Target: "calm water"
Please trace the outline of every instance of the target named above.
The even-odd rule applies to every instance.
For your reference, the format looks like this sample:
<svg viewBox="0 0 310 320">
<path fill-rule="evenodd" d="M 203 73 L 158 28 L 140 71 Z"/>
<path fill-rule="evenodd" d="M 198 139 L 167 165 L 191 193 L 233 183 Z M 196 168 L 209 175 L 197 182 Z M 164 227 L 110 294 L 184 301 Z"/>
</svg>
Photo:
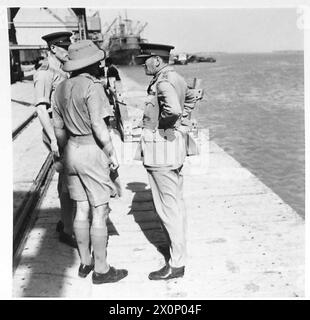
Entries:
<svg viewBox="0 0 310 320">
<path fill-rule="evenodd" d="M 211 138 L 245 167 L 258 177 L 285 201 L 304 217 L 305 182 L 304 109 L 304 75 L 303 54 L 299 53 L 282 54 L 278 53 L 271 54 L 230 54 L 216 56 L 217 63 L 205 63 L 189 64 L 185 66 L 175 66 L 176 70 L 186 78 L 202 78 L 207 100 L 199 104 L 199 125 L 210 129 Z M 146 85 L 151 78 L 144 75 L 143 67 L 127 67 L 122 69 L 135 80 Z"/>
</svg>

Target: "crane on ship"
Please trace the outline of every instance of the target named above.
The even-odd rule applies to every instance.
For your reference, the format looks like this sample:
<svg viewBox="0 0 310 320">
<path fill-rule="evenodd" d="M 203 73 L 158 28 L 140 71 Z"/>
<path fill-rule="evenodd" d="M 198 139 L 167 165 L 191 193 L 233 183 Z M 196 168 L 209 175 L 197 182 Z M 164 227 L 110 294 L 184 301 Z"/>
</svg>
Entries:
<svg viewBox="0 0 310 320">
<path fill-rule="evenodd" d="M 106 29 L 102 32 L 103 42 L 103 47 L 108 47 L 108 44 L 111 33 L 112 28 L 117 21 L 117 18 L 115 18 L 110 25 L 106 23 L 105 25 Z"/>
<path fill-rule="evenodd" d="M 140 35 L 146 27 L 148 25 L 147 21 L 143 26 L 138 29 L 137 34 Z"/>
</svg>

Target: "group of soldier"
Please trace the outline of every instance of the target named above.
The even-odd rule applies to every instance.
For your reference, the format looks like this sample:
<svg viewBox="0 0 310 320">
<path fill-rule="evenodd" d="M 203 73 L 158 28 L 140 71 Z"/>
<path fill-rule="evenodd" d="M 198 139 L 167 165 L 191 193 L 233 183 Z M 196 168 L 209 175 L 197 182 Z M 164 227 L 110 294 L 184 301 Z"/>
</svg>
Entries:
<svg viewBox="0 0 310 320">
<path fill-rule="evenodd" d="M 106 65 L 113 63 L 109 57 L 90 40 L 82 40 L 71 43 L 71 32 L 57 32 L 41 37 L 47 43 L 49 50 L 47 59 L 41 62 L 34 76 L 37 113 L 43 128 L 43 142 L 53 154 L 57 164 L 59 173 L 58 190 L 61 212 L 61 218 L 56 227 L 60 241 L 78 249 L 80 260 L 78 275 L 85 278 L 91 271 L 93 284 L 97 284 L 120 281 L 129 273 L 124 269 L 116 269 L 107 263 L 107 220 L 110 210 L 109 201 L 117 192 L 110 174 L 117 171 L 119 164 L 111 138 L 107 119 L 112 115 L 108 97 L 100 79 L 102 61 L 107 59 Z M 194 106 L 195 101 L 185 81 L 169 64 L 169 56 L 172 46 L 146 43 L 141 45 L 141 54 L 136 58 L 142 61 L 146 74 L 153 77 L 147 91 L 154 101 L 151 108 L 146 109 L 143 119 L 143 132 L 151 132 L 155 138 L 160 130 L 172 130 L 175 135 L 175 140 L 182 141 L 183 150 L 177 149 L 178 153 L 172 162 L 157 163 L 144 161 L 152 193 L 154 205 L 169 243 L 169 257 L 162 268 L 149 274 L 149 280 L 166 280 L 184 276 L 186 261 L 186 215 L 183 197 L 183 181 L 182 168 L 186 154 L 185 134 L 190 128 L 189 116 Z M 149 148 L 144 144 L 142 135 L 142 149 L 146 160 Z"/>
</svg>

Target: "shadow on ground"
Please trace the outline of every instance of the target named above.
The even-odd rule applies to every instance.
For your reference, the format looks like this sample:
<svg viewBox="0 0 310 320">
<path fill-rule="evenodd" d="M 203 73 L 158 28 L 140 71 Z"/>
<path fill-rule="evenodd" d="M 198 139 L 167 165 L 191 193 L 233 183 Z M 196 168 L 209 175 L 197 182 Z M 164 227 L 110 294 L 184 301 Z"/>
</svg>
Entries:
<svg viewBox="0 0 310 320">
<path fill-rule="evenodd" d="M 148 241 L 155 246 L 159 253 L 163 255 L 166 261 L 168 261 L 170 257 L 169 250 L 169 238 L 165 229 L 161 222 L 157 213 L 154 206 L 153 201 L 151 190 L 146 188 L 148 184 L 141 182 L 127 183 L 126 189 L 131 190 L 134 194 L 133 201 L 132 199 L 131 210 L 127 213 L 133 215 L 135 221 L 139 226 Z"/>
</svg>

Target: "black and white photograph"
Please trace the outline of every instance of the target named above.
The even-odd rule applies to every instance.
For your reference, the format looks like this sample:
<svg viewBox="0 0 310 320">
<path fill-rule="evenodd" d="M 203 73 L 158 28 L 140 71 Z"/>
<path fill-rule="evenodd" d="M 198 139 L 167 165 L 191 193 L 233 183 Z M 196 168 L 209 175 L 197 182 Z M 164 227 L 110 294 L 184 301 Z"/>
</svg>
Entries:
<svg viewBox="0 0 310 320">
<path fill-rule="evenodd" d="M 9 299 L 59 299 L 116 300 L 120 303 L 110 314 L 133 314 L 139 318 L 146 310 L 121 308 L 121 300 L 172 300 L 239 299 L 279 299 L 302 300 L 307 298 L 306 269 L 308 256 L 306 248 L 306 154 L 309 93 L 309 52 L 310 6 L 303 1 L 262 1 L 262 5 L 235 1 L 159 2 L 151 5 L 125 2 L 49 1 L 7 2 L 1 6 L 1 101 L 2 170 L 6 178 L 1 182 L 3 245 L 8 256 L 0 266 L 10 273 L 6 278 Z M 174 314 L 184 313 L 181 308 L 172 310 Z M 198 315 L 201 309 L 197 304 L 193 312 Z"/>
</svg>

